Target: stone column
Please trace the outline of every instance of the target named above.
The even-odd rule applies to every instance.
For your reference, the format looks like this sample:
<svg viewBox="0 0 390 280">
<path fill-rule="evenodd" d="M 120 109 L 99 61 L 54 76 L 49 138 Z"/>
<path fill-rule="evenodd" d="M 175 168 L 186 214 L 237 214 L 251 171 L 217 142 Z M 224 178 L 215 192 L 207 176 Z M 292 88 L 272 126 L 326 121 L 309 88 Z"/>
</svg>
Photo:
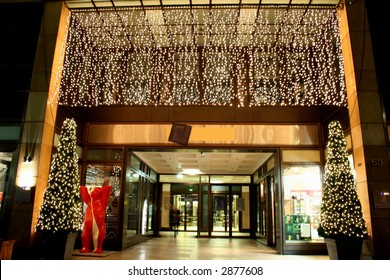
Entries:
<svg viewBox="0 0 390 280">
<path fill-rule="evenodd" d="M 30 89 L 23 128 L 23 134 L 19 161 L 16 182 L 17 187 L 22 187 L 27 184 L 35 189 L 32 193 L 36 195 L 32 197 L 33 206 L 27 211 L 16 206 L 12 211 L 10 231 L 16 240 L 23 240 L 21 246 L 26 247 L 34 246 L 35 240 L 35 228 L 45 189 L 46 189 L 50 167 L 55 127 L 57 108 L 56 102 L 51 103 L 55 94 L 61 75 L 58 70 L 60 69 L 59 65 L 62 64 L 61 58 L 66 38 L 67 22 L 69 12 L 65 5 L 62 1 L 45 2 L 44 10 L 35 58 Z M 26 163 L 24 157 L 27 146 L 34 145 L 34 153 L 31 158 L 31 162 Z M 26 228 L 26 224 L 30 226 L 30 230 L 21 231 L 20 228 Z M 26 170 L 28 169 L 28 177 L 26 177 Z M 21 221 L 25 224 L 21 226 Z"/>
<path fill-rule="evenodd" d="M 356 1 L 346 4 L 340 12 L 340 25 L 347 89 L 350 122 L 354 160 L 357 179 L 357 190 L 363 207 L 363 211 L 370 237 L 363 250 L 364 258 L 389 256 L 389 252 L 383 252 L 390 247 L 390 240 L 383 235 L 390 230 L 389 215 L 384 215 L 383 210 L 375 209 L 373 201 L 373 192 L 379 190 L 389 190 L 390 177 L 385 134 L 385 128 L 383 120 L 381 103 L 377 85 L 375 67 L 368 22 L 365 6 L 365 1 Z"/>
</svg>

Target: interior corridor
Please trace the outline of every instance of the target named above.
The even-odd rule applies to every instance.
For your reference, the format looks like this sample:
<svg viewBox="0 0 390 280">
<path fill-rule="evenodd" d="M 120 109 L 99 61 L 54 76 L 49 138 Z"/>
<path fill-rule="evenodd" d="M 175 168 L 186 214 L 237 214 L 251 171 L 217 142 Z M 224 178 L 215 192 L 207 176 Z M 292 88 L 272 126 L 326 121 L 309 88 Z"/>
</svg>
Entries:
<svg viewBox="0 0 390 280">
<path fill-rule="evenodd" d="M 91 254 L 79 254 L 78 250 L 74 250 L 71 260 L 280 260 L 329 260 L 329 255 L 283 255 L 277 254 L 275 250 L 262 244 L 255 240 L 251 239 L 236 238 L 231 239 L 227 238 L 196 238 L 196 233 L 190 232 L 179 232 L 175 239 L 173 232 L 161 232 L 161 237 L 151 239 L 140 243 L 121 251 L 104 251 L 102 255 L 98 256 Z"/>
</svg>

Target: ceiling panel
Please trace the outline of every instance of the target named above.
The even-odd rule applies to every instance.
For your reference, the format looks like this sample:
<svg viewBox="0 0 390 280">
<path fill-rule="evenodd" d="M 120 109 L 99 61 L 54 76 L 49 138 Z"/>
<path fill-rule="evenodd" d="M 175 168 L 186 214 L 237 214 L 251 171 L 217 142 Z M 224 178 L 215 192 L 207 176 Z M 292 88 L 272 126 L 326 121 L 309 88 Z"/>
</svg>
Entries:
<svg viewBox="0 0 390 280">
<path fill-rule="evenodd" d="M 253 174 L 257 168 L 267 160 L 273 153 L 245 152 L 212 152 L 190 151 L 185 151 L 169 152 L 163 151 L 159 152 L 137 151 L 133 153 L 159 174 L 176 174 L 185 172 L 184 169 L 198 169 L 203 174 L 247 174 L 245 175 Z"/>
</svg>

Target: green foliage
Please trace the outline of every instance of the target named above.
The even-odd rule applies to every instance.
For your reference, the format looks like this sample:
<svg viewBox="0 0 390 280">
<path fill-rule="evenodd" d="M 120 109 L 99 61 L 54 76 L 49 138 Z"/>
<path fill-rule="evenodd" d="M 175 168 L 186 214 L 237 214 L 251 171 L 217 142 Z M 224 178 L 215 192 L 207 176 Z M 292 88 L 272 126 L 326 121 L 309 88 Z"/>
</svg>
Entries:
<svg viewBox="0 0 390 280">
<path fill-rule="evenodd" d="M 63 124 L 57 152 L 53 157 L 47 187 L 45 191 L 43 201 L 38 218 L 36 229 L 40 231 L 56 232 L 61 231 L 81 231 L 83 223 L 82 201 L 80 194 L 80 178 L 78 170 L 78 156 L 76 150 L 76 122 L 72 119 L 66 119 Z"/>
<path fill-rule="evenodd" d="M 322 193 L 321 215 L 320 224 L 318 231 L 319 235 L 326 238 L 350 238 L 363 239 L 367 238 L 367 232 L 361 206 L 356 189 L 355 181 L 347 154 L 346 143 L 341 125 L 338 121 L 332 121 L 329 125 L 329 134 L 327 147 L 328 149 L 328 157 L 325 165 L 324 182 Z"/>
</svg>

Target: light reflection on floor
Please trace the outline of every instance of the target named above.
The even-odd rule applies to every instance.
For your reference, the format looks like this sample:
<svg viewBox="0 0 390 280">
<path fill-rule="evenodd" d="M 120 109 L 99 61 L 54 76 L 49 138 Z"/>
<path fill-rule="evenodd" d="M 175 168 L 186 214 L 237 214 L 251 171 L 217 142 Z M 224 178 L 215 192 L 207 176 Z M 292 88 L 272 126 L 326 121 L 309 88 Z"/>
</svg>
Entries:
<svg viewBox="0 0 390 280">
<path fill-rule="evenodd" d="M 190 232 L 179 232 L 177 238 L 174 238 L 173 232 L 162 232 L 160 237 L 156 237 L 146 241 L 137 244 L 122 251 L 116 251 L 104 252 L 108 254 L 104 257 L 82 256 L 76 255 L 72 256 L 72 260 L 280 260 L 329 260 L 328 255 L 283 255 L 277 254 L 275 250 L 262 244 L 255 240 L 243 238 L 197 238 L 196 233 Z"/>
</svg>

